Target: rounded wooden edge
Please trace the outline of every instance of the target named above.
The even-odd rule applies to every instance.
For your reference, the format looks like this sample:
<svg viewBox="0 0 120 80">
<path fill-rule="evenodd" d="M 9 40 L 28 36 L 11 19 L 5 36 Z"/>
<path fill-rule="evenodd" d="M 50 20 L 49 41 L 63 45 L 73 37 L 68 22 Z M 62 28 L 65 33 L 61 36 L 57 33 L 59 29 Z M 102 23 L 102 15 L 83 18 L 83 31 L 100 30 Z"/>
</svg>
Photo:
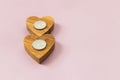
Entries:
<svg viewBox="0 0 120 80">
<path fill-rule="evenodd" d="M 26 40 L 29 39 L 37 39 L 38 38 L 39 40 L 40 37 L 33 35 L 27 35 L 24 39 L 24 47 L 27 52 L 34 60 L 40 64 L 45 60 L 46 60 L 47 57 L 51 54 L 54 49 L 55 45 L 55 37 L 53 35 L 49 34 L 44 34 L 43 36 L 46 37 L 51 37 L 48 39 L 53 39 L 54 41 L 53 45 L 49 51 L 44 55 L 42 57 L 38 58 L 34 55 L 32 55 L 28 48 L 25 47 Z M 42 36 L 41 36 L 41 37 L 42 37 Z"/>
<path fill-rule="evenodd" d="M 40 18 L 36 16 L 31 16 L 27 18 L 26 22 L 33 23 L 35 21 L 39 20 Z"/>
<path fill-rule="evenodd" d="M 49 20 L 53 22 L 55 21 L 53 17 L 49 16 L 43 16 L 42 18 Z"/>
<path fill-rule="evenodd" d="M 54 27 L 54 19 L 50 16 L 45 16 L 41 18 L 35 16 L 31 16 L 29 17 L 28 17 L 26 21 L 27 21 L 26 24 L 27 30 L 31 33 L 29 34 L 33 34 L 36 35 L 40 37 L 41 36 L 44 34 L 49 34 L 53 31 Z M 42 20 L 46 22 L 47 20 L 47 26 L 50 26 L 46 28 L 41 30 L 38 30 L 33 27 L 33 25 L 35 21 L 40 21 L 38 20 Z"/>
</svg>

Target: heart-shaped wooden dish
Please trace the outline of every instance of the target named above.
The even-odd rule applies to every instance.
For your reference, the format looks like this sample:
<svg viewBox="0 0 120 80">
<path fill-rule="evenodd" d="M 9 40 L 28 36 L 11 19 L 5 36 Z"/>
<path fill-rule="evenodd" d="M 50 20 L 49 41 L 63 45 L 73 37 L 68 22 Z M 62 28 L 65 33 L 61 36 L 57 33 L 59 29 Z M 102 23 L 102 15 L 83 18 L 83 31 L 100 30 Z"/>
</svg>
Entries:
<svg viewBox="0 0 120 80">
<path fill-rule="evenodd" d="M 25 37 L 24 42 L 24 46 L 29 55 L 35 60 L 39 63 L 43 62 L 51 53 L 53 51 L 55 44 L 55 38 L 50 34 L 45 34 L 39 37 L 34 35 L 29 35 Z M 45 40 L 47 44 L 46 48 L 42 50 L 37 50 L 32 47 L 32 43 L 36 40 L 40 40 L 39 39 Z"/>
<path fill-rule="evenodd" d="M 41 18 L 34 16 L 32 16 L 28 18 L 26 22 L 27 28 L 30 33 L 38 36 L 42 36 L 44 34 L 51 33 L 52 29 L 53 31 L 54 23 L 54 19 L 53 18 L 49 16 L 45 16 Z M 41 20 L 45 22 L 47 23 L 45 24 L 47 24 L 45 29 L 43 29 L 39 30 L 34 28 L 34 24 L 36 21 L 40 21 Z"/>
</svg>

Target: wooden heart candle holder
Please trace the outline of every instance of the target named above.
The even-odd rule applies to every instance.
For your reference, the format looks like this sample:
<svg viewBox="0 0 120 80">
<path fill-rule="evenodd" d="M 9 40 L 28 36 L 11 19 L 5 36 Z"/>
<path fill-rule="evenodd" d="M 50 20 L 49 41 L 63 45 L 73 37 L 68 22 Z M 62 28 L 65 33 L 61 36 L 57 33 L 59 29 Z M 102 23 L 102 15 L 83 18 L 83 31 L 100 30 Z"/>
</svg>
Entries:
<svg viewBox="0 0 120 80">
<path fill-rule="evenodd" d="M 24 39 L 24 45 L 25 49 L 32 58 L 39 63 L 42 63 L 52 52 L 54 48 L 55 44 L 55 40 L 54 36 L 50 34 L 54 27 L 54 20 L 53 18 L 49 16 L 44 16 L 46 17 L 39 18 L 35 16 L 32 16 L 28 18 L 26 22 L 27 28 L 30 33 L 30 35 L 26 36 Z"/>
</svg>

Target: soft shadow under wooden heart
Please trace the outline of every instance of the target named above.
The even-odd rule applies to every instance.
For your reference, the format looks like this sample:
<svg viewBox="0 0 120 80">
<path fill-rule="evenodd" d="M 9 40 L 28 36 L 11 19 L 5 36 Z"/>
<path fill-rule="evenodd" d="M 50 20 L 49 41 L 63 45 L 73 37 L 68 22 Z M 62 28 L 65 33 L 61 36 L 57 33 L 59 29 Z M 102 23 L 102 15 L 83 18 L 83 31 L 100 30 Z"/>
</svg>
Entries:
<svg viewBox="0 0 120 80">
<path fill-rule="evenodd" d="M 53 51 L 55 44 L 55 38 L 50 34 L 45 34 L 39 37 L 34 35 L 29 35 L 25 37 L 24 42 L 24 46 L 29 55 L 35 60 L 39 63 L 43 62 L 51 53 Z M 45 49 L 41 50 L 35 50 L 32 46 L 33 41 L 38 40 L 36 39 L 40 40 L 39 39 L 45 40 L 47 44 Z"/>
<path fill-rule="evenodd" d="M 53 31 L 54 23 L 54 19 L 53 18 L 49 16 L 45 16 L 41 18 L 34 16 L 32 16 L 28 18 L 26 22 L 27 28 L 30 33 L 38 36 L 42 36 L 44 34 L 51 33 L 52 29 Z M 47 23 L 45 24 L 47 24 L 45 29 L 38 30 L 34 28 L 34 24 L 37 20 L 38 21 L 41 20 L 45 22 Z"/>
</svg>

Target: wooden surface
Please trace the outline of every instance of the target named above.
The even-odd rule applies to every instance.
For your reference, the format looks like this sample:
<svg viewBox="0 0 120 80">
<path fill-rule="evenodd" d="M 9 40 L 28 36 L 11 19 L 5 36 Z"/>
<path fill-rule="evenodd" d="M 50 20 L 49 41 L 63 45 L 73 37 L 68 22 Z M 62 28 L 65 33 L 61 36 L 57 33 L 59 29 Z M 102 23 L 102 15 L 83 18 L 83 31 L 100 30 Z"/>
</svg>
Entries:
<svg viewBox="0 0 120 80">
<path fill-rule="evenodd" d="M 42 35 L 47 33 L 51 33 L 52 29 L 53 31 L 54 23 L 54 19 L 51 17 L 47 16 L 40 18 L 39 18 L 35 16 L 32 16 L 28 18 L 26 22 L 26 24 L 27 28 L 30 33 L 38 36 L 42 36 Z M 37 20 L 38 22 L 40 20 L 45 21 L 47 25 L 45 29 L 39 30 L 38 30 L 34 28 L 34 24 Z"/>
<path fill-rule="evenodd" d="M 53 29 L 54 25 L 54 19 L 52 17 L 48 16 L 42 17 L 44 18 L 39 18 L 35 16 L 32 16 L 28 18 L 26 24 L 27 24 L 27 28 L 30 33 L 30 35 L 26 36 L 24 39 L 24 45 L 25 49 L 32 58 L 39 63 L 42 63 L 52 52 L 54 48 L 55 44 L 55 40 L 54 36 L 53 36 L 50 34 Z M 47 44 L 45 49 L 41 50 L 37 50 L 32 47 L 32 43 L 36 40 L 38 39 L 41 39 L 46 41 Z M 47 27 L 45 29 L 39 30 L 35 29 L 33 25 L 34 23 L 35 22 L 40 20 L 42 20 L 46 22 L 47 23 Z"/>
<path fill-rule="evenodd" d="M 46 34 L 40 37 L 33 35 L 29 35 L 25 37 L 24 42 L 25 48 L 27 52 L 28 52 L 31 57 L 39 63 L 40 63 L 45 59 L 49 56 L 47 55 L 51 55 L 49 54 L 53 51 L 55 43 L 55 38 L 50 34 Z M 32 43 L 35 42 L 33 41 L 37 39 L 41 39 L 46 41 L 47 45 L 45 49 L 41 50 L 37 50 L 32 47 Z"/>
</svg>

